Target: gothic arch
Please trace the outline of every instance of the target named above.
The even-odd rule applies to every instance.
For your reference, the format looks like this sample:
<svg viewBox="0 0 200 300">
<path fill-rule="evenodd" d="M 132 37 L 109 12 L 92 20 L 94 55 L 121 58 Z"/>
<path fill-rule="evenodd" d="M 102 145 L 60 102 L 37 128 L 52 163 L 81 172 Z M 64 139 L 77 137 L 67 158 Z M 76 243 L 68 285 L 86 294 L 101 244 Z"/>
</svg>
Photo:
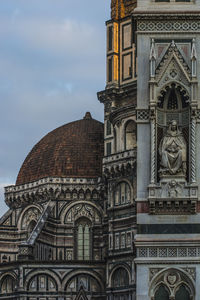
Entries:
<svg viewBox="0 0 200 300">
<path fill-rule="evenodd" d="M 79 275 L 84 275 L 84 274 L 92 277 L 97 281 L 101 289 L 101 291 L 103 291 L 105 287 L 104 286 L 103 280 L 97 272 L 93 271 L 85 270 L 83 268 L 82 272 L 81 270 L 74 270 L 70 272 L 63 278 L 62 285 L 62 290 L 66 291 L 67 286 L 71 280 L 75 277 Z"/>
<path fill-rule="evenodd" d="M 28 206 L 21 212 L 21 213 L 19 218 L 17 224 L 18 229 L 21 230 L 23 229 L 23 224 L 24 218 L 27 212 L 32 209 L 32 210 L 35 209 L 36 209 L 41 216 L 43 209 L 40 205 L 32 204 Z M 34 215 L 32 221 L 33 219 L 36 223 L 38 220 L 36 217 L 36 214 L 38 213 L 36 213 L 34 218 Z M 31 220 L 29 218 L 28 222 L 29 221 L 28 223 L 30 223 Z"/>
<path fill-rule="evenodd" d="M 74 206 L 83 205 L 81 206 L 86 205 L 90 207 L 96 212 L 99 217 L 99 223 L 101 222 L 103 215 L 103 211 L 101 207 L 99 207 L 95 204 L 91 202 L 87 201 L 77 201 L 69 204 L 66 204 L 61 210 L 60 215 L 60 219 L 62 224 L 66 223 L 66 217 L 67 215 Z M 76 221 L 74 220 L 70 221 L 72 222 Z M 78 217 L 77 218 L 78 220 Z"/>
<path fill-rule="evenodd" d="M 190 293 L 190 296 L 191 300 L 194 300 L 195 292 L 195 284 L 193 279 L 187 272 L 182 269 L 178 268 L 167 268 L 165 269 L 160 271 L 152 278 L 149 289 L 149 293 L 150 299 L 154 300 L 155 294 L 158 289 L 160 285 L 163 285 L 168 289 L 170 297 L 174 297 L 176 293 L 181 285 L 185 285 Z"/>
<path fill-rule="evenodd" d="M 157 294 L 160 290 L 160 288 L 165 290 L 164 291 L 166 298 L 168 298 L 169 300 L 170 291 L 166 285 L 165 283 L 161 282 L 160 283 L 159 282 L 155 288 L 154 296 L 153 300 L 154 300 L 155 297 L 155 300 L 156 300 L 157 296 L 158 296 Z M 165 294 L 167 293 L 168 295 Z M 164 300 L 165 300 L 165 299 L 161 299 Z M 162 297 L 163 298 L 163 294 Z"/>
<path fill-rule="evenodd" d="M 158 85 L 161 85 L 163 81 L 169 81 L 170 79 L 174 79 L 178 78 L 179 80 L 184 82 L 188 85 L 191 81 L 190 76 L 191 78 L 191 72 L 189 67 L 187 63 L 183 63 L 185 62 L 185 60 L 174 41 L 172 41 L 172 42 L 169 46 L 163 57 L 156 68 L 155 69 L 153 68 L 155 72 L 156 81 Z M 152 43 L 152 51 L 155 45 Z M 166 74 L 168 74 L 167 78 Z"/>
<path fill-rule="evenodd" d="M 180 282 L 176 287 L 174 293 L 174 297 L 176 294 L 182 286 L 184 286 L 190 295 L 190 296 L 194 296 L 195 295 L 191 295 L 191 289 L 188 283 L 186 282 Z M 191 299 L 191 297 L 189 298 Z M 193 297 L 192 299 L 193 300 Z"/>
</svg>

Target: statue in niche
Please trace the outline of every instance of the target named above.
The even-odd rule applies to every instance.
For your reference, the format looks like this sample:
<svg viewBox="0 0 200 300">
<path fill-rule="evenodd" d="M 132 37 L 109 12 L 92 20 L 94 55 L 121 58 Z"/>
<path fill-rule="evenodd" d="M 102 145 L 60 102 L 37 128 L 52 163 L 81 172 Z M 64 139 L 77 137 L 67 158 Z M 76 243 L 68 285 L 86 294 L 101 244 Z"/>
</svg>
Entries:
<svg viewBox="0 0 200 300">
<path fill-rule="evenodd" d="M 159 172 L 160 176 L 167 175 L 180 175 L 185 176 L 186 174 L 186 157 L 187 149 L 186 142 L 181 131 L 179 129 L 177 123 L 177 121 L 173 120 L 169 126 L 167 131 L 163 138 L 162 139 L 159 146 L 160 164 L 160 168 Z"/>
</svg>

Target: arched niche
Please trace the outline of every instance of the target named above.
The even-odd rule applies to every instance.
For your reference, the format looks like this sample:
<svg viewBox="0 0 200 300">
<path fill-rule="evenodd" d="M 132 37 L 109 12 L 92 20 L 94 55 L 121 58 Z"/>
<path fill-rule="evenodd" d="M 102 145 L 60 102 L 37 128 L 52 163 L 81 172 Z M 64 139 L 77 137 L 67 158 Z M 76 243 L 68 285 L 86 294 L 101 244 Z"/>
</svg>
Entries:
<svg viewBox="0 0 200 300">
<path fill-rule="evenodd" d="M 120 288 L 118 287 L 124 288 L 129 286 L 129 276 L 128 272 L 125 268 L 121 267 L 117 268 L 113 273 L 111 279 L 111 284 L 112 288 Z"/>
<path fill-rule="evenodd" d="M 1 280 L 0 284 L 0 288 L 1 294 L 9 294 L 14 292 L 17 285 L 16 279 L 13 276 L 9 275 L 5 275 Z"/>
<path fill-rule="evenodd" d="M 130 150 L 134 148 L 135 146 L 136 148 L 136 123 L 132 120 L 130 120 L 126 122 L 124 129 L 124 146 L 125 150 Z"/>
<path fill-rule="evenodd" d="M 156 112 L 156 137 L 157 135 L 156 142 L 156 148 L 159 149 L 161 142 L 163 138 L 167 133 L 170 125 L 174 120 L 177 124 L 178 129 L 182 134 L 184 139 L 187 146 L 186 153 L 186 160 L 187 164 L 186 169 L 186 178 L 188 181 L 189 159 L 189 131 L 190 115 L 189 96 L 188 91 L 180 84 L 176 82 L 171 82 L 171 83 L 162 88 L 158 97 Z M 158 169 L 157 177 L 158 181 L 162 178 L 159 172 L 161 165 L 160 163 L 161 159 L 159 151 L 157 153 L 157 171 Z"/>
</svg>

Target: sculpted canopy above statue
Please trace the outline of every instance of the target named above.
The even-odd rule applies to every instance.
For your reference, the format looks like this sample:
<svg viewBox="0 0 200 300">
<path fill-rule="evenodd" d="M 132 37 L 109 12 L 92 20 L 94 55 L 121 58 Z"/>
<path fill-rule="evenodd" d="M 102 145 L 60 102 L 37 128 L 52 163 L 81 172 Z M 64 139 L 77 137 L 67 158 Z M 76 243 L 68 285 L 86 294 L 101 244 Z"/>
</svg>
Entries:
<svg viewBox="0 0 200 300">
<path fill-rule="evenodd" d="M 161 177 L 165 175 L 179 175 L 186 176 L 186 167 L 187 151 L 187 147 L 186 142 L 181 131 L 178 128 L 177 122 L 174 119 L 169 126 L 167 131 L 163 138 L 162 139 L 159 146 L 160 164 L 160 168 L 159 173 Z"/>
</svg>

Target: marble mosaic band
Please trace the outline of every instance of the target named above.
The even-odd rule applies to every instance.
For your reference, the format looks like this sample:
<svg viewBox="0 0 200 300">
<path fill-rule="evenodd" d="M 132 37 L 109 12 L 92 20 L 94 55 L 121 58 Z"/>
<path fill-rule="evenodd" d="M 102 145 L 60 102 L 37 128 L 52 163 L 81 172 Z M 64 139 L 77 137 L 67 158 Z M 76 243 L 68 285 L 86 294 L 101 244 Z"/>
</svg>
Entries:
<svg viewBox="0 0 200 300">
<path fill-rule="evenodd" d="M 200 20 L 196 21 L 192 20 L 184 21 L 170 20 L 172 21 L 151 21 L 148 20 L 144 21 L 139 21 L 137 31 L 140 32 L 164 32 L 168 31 L 171 33 L 172 31 L 177 32 L 186 32 L 190 31 L 195 32 L 200 32 Z"/>
</svg>

